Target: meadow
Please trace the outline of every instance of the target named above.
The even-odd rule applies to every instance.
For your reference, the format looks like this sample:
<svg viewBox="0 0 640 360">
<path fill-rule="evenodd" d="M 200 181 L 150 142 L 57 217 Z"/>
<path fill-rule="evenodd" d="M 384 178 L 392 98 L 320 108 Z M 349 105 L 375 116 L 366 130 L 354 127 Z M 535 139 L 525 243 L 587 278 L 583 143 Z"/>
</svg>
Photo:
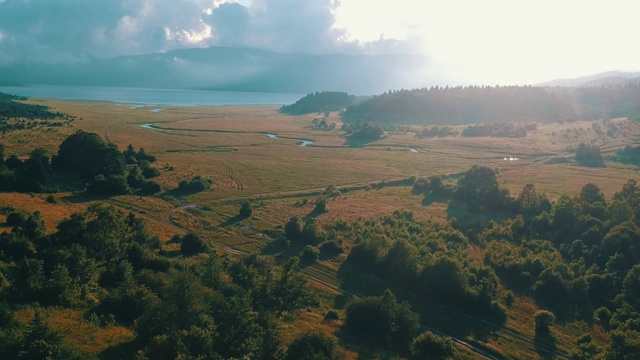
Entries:
<svg viewBox="0 0 640 360">
<path fill-rule="evenodd" d="M 404 179 L 440 176 L 445 184 L 452 184 L 473 165 L 482 165 L 496 170 L 500 186 L 516 196 L 528 182 L 535 184 L 537 191 L 555 200 L 562 194 L 577 195 L 586 183 L 595 183 L 608 199 L 638 173 L 634 167 L 609 161 L 615 151 L 640 140 L 640 125 L 625 119 L 612 120 L 618 130 L 615 134 L 604 135 L 594 130 L 593 121 L 540 125 L 525 138 L 418 138 L 414 135 L 422 128 L 416 126 L 400 131 L 388 131 L 382 139 L 357 147 L 347 146 L 339 113 L 330 113 L 326 122 L 337 124 L 333 129 L 321 130 L 312 126 L 312 120 L 323 115 L 313 114 L 295 116 L 280 114 L 275 106 L 161 107 L 142 107 L 111 103 L 46 100 L 30 100 L 76 117 L 72 125 L 54 129 L 36 129 L 7 132 L 0 139 L 7 153 L 23 157 L 36 147 L 42 147 L 51 155 L 56 154 L 58 143 L 78 129 L 96 133 L 123 150 L 131 143 L 158 157 L 155 166 L 162 172 L 157 181 L 164 190 L 159 196 L 123 195 L 105 199 L 69 191 L 55 194 L 56 203 L 48 203 L 42 194 L 0 193 L 0 204 L 27 211 L 40 210 L 50 232 L 63 219 L 95 202 L 104 201 L 145 218 L 151 228 L 165 243 L 164 248 L 172 252 L 176 246 L 167 241 L 176 233 L 195 232 L 224 249 L 235 249 L 235 254 L 255 252 L 269 254 L 270 244 L 282 231 L 283 226 L 292 216 L 309 217 L 327 186 L 334 185 L 339 191 L 327 199 L 327 212 L 317 215 L 320 224 L 388 215 L 397 210 L 412 211 L 416 218 L 446 223 L 449 216 L 446 203 L 422 204 L 422 196 L 412 195 L 410 185 L 396 182 Z M 548 358 L 534 343 L 533 314 L 538 307 L 528 299 L 518 297 L 508 312 L 508 320 L 501 328 L 458 312 L 451 313 L 398 290 L 401 298 L 412 302 L 430 327 L 472 344 L 478 344 L 491 354 L 508 358 Z M 303 313 L 286 325 L 285 336 L 291 338 L 309 328 L 319 328 L 328 333 L 337 333 L 340 322 L 326 325 L 322 316 L 345 296 L 345 285 L 337 273 L 345 258 L 345 254 L 332 259 L 325 259 L 304 269 L 321 301 L 319 307 Z M 581 334 L 590 333 L 596 342 L 603 343 L 608 338 L 601 328 L 578 322 L 559 324 L 555 330 L 559 358 L 566 357 Z M 578 166 L 573 160 L 575 148 L 581 143 L 597 145 L 603 152 L 607 168 L 589 168 Z M 178 186 L 178 181 L 198 175 L 214 180 L 210 190 L 186 196 L 174 196 L 170 191 Z M 111 327 L 102 330 L 105 344 L 93 338 L 84 342 L 88 350 L 96 352 L 131 337 L 125 328 Z M 74 337 L 72 327 L 82 331 L 90 326 L 77 314 L 60 310 L 61 319 L 53 324 L 67 336 Z M 391 356 L 355 346 L 347 348 L 349 358 L 362 358 Z M 392 284 L 382 284 L 363 275 L 363 293 L 379 293 Z M 253 206 L 253 215 L 247 219 L 238 218 L 239 205 L 248 200 Z M 456 349 L 458 358 L 477 358 L 479 354 L 461 346 Z M 33 314 L 23 310 L 18 317 L 25 322 Z M 45 318 L 56 318 L 55 310 L 51 310 Z M 482 261 L 482 250 L 477 248 L 477 258 Z M 308 146 L 300 146 L 303 140 L 314 142 Z M 357 294 L 358 288 L 348 288 L 352 294 Z M 464 127 L 453 127 L 460 132 Z"/>
</svg>

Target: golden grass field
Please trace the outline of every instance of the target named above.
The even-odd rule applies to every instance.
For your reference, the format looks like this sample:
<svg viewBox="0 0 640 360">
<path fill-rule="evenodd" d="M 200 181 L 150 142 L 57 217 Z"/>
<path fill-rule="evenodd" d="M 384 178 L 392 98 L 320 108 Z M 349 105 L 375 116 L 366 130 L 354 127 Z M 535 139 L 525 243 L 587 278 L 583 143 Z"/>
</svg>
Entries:
<svg viewBox="0 0 640 360">
<path fill-rule="evenodd" d="M 80 129 L 97 133 L 123 150 L 130 144 L 156 156 L 161 175 L 157 180 L 166 191 L 175 188 L 180 180 L 198 175 L 215 180 L 211 190 L 180 199 L 170 196 L 151 197 L 119 196 L 107 201 L 125 211 L 131 211 L 147 219 L 151 229 L 163 240 L 186 230 L 198 233 L 210 241 L 246 251 L 260 251 L 272 240 L 262 233 L 279 228 L 292 216 L 305 216 L 313 211 L 315 201 L 327 186 L 336 185 L 339 189 L 359 187 L 328 200 L 328 211 L 317 218 L 322 223 L 391 214 L 395 210 L 411 210 L 417 218 L 447 221 L 447 207 L 445 203 L 421 204 L 422 197 L 411 194 L 410 187 L 369 187 L 365 185 L 415 176 L 423 177 L 456 175 L 476 164 L 498 169 L 500 184 L 515 195 L 528 183 L 534 183 L 537 190 L 556 200 L 562 193 L 577 194 L 585 183 L 593 182 L 610 198 L 628 179 L 638 179 L 638 171 L 633 167 L 606 161 L 607 168 L 595 169 L 576 166 L 572 151 L 580 143 L 595 143 L 602 149 L 604 157 L 611 156 L 618 148 L 635 144 L 640 138 L 640 126 L 625 119 L 614 120 L 619 130 L 617 137 L 602 137 L 592 130 L 592 121 L 543 125 L 523 139 L 457 137 L 418 139 L 411 133 L 388 133 L 385 138 L 362 147 L 350 147 L 345 144 L 339 116 L 332 113 L 328 121 L 338 124 L 332 131 L 312 129 L 311 120 L 321 115 L 290 116 L 279 114 L 274 106 L 162 107 L 163 112 L 152 112 L 150 107 L 134 108 L 130 105 L 96 102 L 37 100 L 57 111 L 78 116 L 71 126 L 48 131 L 25 130 L 5 133 L 0 139 L 7 152 L 25 156 L 36 147 L 44 147 L 50 155 L 56 154 L 58 145 L 66 136 Z M 100 199 L 69 193 L 56 194 L 57 204 L 45 203 L 45 195 L 0 193 L 0 206 L 7 205 L 30 212 L 40 210 L 49 230 L 53 231 L 60 220 Z M 538 357 L 534 346 L 497 333 L 486 339 L 470 338 L 512 358 Z M 322 323 L 322 317 L 337 294 L 323 294 L 321 307 L 306 313 L 285 328 L 285 335 L 316 327 L 334 333 L 339 326 Z M 509 314 L 506 327 L 532 338 L 532 317 L 537 307 L 525 299 L 517 299 Z M 563 324 L 558 326 L 558 348 L 568 352 L 582 333 L 590 332 L 596 341 L 604 342 L 604 330 L 584 324 Z M 76 322 L 76 327 L 89 326 L 76 313 L 52 314 L 46 316 L 63 319 L 54 328 L 65 329 L 64 322 Z M 254 208 L 253 216 L 239 223 L 232 222 L 243 200 L 251 200 Z M 132 335 L 121 328 L 105 329 L 110 342 L 127 341 Z M 103 344 L 88 338 L 82 347 L 96 352 Z M 449 318 L 433 313 L 435 325 L 445 326 Z M 472 354 L 459 350 L 459 358 L 473 358 Z M 333 262 L 319 265 L 335 269 L 340 265 Z M 305 148 L 299 145 L 302 139 L 314 142 Z M 186 203 L 194 204 L 196 208 L 176 209 Z M 327 275 L 326 281 L 338 282 L 335 275 Z M 19 317 L 27 321 L 33 315 L 25 313 Z M 565 163 L 554 163 L 557 158 L 570 159 Z M 357 354 L 350 350 L 348 358 L 357 358 Z M 175 250 L 175 244 L 166 244 L 168 250 Z M 482 260 L 482 251 L 472 256 Z M 520 159 L 506 162 L 504 157 Z M 152 124 L 153 128 L 143 128 L 144 124 Z"/>
</svg>

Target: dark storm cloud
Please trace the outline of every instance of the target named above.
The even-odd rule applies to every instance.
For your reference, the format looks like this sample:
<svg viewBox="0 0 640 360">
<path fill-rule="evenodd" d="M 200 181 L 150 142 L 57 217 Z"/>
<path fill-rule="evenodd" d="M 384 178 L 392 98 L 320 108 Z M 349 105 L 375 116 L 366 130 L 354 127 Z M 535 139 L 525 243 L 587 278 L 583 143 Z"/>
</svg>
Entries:
<svg viewBox="0 0 640 360">
<path fill-rule="evenodd" d="M 112 0 L 106 1 L 72 0 L 0 0 L 0 64 L 27 62 L 51 62 L 58 63 L 78 61 L 94 57 L 108 57 L 168 51 L 173 49 L 216 45 L 253 47 L 286 52 L 308 52 L 312 53 L 378 51 L 389 47 L 388 41 L 363 46 L 338 40 L 344 32 L 334 28 L 334 11 L 338 5 L 338 1 L 322 0 L 253 0 L 247 7 L 236 3 L 223 3 L 216 7 L 214 0 Z"/>
</svg>

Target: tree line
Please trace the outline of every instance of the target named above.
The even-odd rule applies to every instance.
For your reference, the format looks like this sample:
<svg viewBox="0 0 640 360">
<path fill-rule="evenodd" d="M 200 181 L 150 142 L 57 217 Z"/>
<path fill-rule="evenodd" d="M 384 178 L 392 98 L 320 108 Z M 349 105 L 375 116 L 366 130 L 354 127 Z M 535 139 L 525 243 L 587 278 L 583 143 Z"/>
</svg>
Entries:
<svg viewBox="0 0 640 360">
<path fill-rule="evenodd" d="M 640 96 L 640 84 L 628 84 L 615 86 L 584 88 L 548 88 L 525 86 L 503 86 L 435 87 L 410 90 L 391 91 L 351 105 L 343 112 L 343 120 L 352 123 L 359 121 L 371 121 L 386 124 L 444 124 L 455 125 L 476 123 L 539 122 L 545 123 L 620 117 L 632 117 L 640 114 L 640 106 L 637 101 Z"/>
<path fill-rule="evenodd" d="M 348 94 L 344 92 L 328 91 L 319 92 L 311 93 L 298 100 L 294 104 L 282 106 L 279 110 L 282 113 L 295 115 L 296 114 L 321 113 L 335 111 L 339 111 L 344 109 L 358 100 L 356 96 Z"/>
<path fill-rule="evenodd" d="M 51 127 L 62 126 L 63 122 L 53 122 L 49 120 L 62 119 L 68 122 L 76 118 L 59 112 L 51 112 L 47 106 L 22 103 L 14 100 L 27 100 L 27 97 L 20 97 L 0 92 L 0 131 L 4 132 L 8 131 L 32 128 L 42 125 Z"/>
<path fill-rule="evenodd" d="M 33 150 L 24 161 L 14 154 L 6 157 L 4 145 L 0 145 L 0 191 L 39 192 L 57 192 L 57 187 L 51 185 L 50 179 L 54 173 L 78 176 L 86 182 L 86 191 L 98 195 L 118 195 L 132 193 L 143 195 L 150 195 L 162 191 L 161 186 L 152 179 L 161 175 L 160 170 L 151 164 L 157 161 L 155 156 L 146 152 L 143 147 L 136 150 L 133 145 L 129 145 L 124 151 L 120 151 L 116 145 L 105 141 L 97 134 L 80 130 L 65 139 L 59 146 L 58 153 L 49 157 L 44 149 L 38 148 Z M 198 176 L 188 179 L 184 179 L 179 182 L 177 190 L 185 194 L 208 190 L 214 181 Z"/>
</svg>

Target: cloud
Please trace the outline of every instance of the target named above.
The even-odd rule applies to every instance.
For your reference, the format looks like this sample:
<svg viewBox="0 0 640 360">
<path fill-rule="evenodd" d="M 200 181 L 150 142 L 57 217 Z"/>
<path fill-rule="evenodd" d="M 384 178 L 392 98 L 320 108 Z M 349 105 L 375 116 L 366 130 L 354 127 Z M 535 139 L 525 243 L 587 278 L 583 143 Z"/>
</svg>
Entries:
<svg viewBox="0 0 640 360">
<path fill-rule="evenodd" d="M 275 51 L 320 53 L 337 52 L 382 52 L 398 48 L 400 42 L 389 40 L 361 43 L 349 38 L 345 30 L 335 26 L 337 9 L 340 5 L 339 0 L 240 0 L 121 0 L 99 1 L 73 0 L 0 0 L 0 23 L 2 27 L 0 38 L 0 62 L 58 62 L 83 61 L 88 58 L 97 58 L 150 53 L 190 47 L 205 47 L 214 45 L 256 47 Z"/>
<path fill-rule="evenodd" d="M 77 61 L 87 57 L 107 57 L 165 51 L 177 48 L 206 45 L 210 37 L 210 26 L 202 22 L 205 15 L 204 10 L 212 7 L 213 2 L 204 0 L 118 0 L 106 1 L 60 0 L 53 1 L 43 0 L 8 0 L 0 3 L 0 23 L 3 27 L 4 41 L 0 45 L 0 53 L 9 54 L 18 61 L 33 61 L 37 62 L 75 59 Z"/>
</svg>

